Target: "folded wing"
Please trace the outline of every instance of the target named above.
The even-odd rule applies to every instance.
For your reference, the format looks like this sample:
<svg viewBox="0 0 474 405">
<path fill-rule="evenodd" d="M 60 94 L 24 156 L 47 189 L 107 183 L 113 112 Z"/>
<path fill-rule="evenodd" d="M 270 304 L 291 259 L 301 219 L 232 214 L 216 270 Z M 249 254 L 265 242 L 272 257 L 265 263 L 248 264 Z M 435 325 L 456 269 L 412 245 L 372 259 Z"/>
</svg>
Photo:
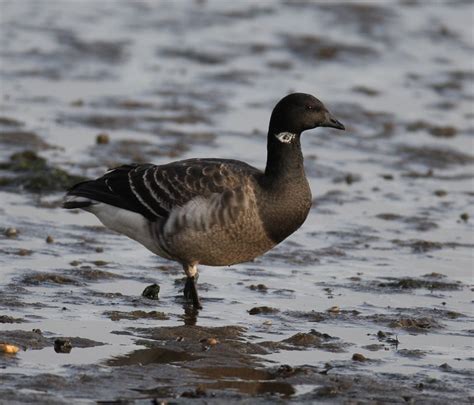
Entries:
<svg viewBox="0 0 474 405">
<path fill-rule="evenodd" d="M 168 218 L 174 208 L 181 207 L 196 197 L 206 198 L 216 193 L 220 193 L 237 188 L 247 181 L 249 176 L 260 173 L 257 169 L 242 162 L 231 160 L 205 159 L 190 159 L 159 166 L 150 164 L 134 165 L 126 165 L 110 170 L 101 177 L 95 180 L 79 183 L 69 190 L 64 203 L 64 208 L 84 208 L 85 204 L 100 202 L 141 214 L 150 221 L 156 221 L 162 218 Z"/>
</svg>

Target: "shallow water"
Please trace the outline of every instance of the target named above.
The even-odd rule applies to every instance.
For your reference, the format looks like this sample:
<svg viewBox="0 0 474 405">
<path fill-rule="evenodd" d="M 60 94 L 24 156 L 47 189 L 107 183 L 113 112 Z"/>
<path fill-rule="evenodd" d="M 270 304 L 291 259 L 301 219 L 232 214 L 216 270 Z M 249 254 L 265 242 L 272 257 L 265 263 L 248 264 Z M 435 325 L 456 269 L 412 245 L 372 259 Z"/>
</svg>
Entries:
<svg viewBox="0 0 474 405">
<path fill-rule="evenodd" d="M 351 399 L 406 401 L 412 400 L 469 402 L 472 379 L 473 175 L 473 5 L 467 1 L 439 2 L 410 1 L 329 3 L 311 1 L 240 3 L 221 1 L 171 2 L 72 2 L 66 7 L 60 2 L 1 2 L 0 79 L 0 160 L 5 162 L 17 151 L 34 150 L 51 164 L 78 176 L 95 177 L 111 166 L 131 161 L 160 163 L 191 157 L 239 158 L 261 168 L 265 162 L 265 137 L 271 108 L 286 92 L 302 91 L 318 95 L 347 128 L 345 133 L 320 128 L 303 135 L 305 163 L 314 198 L 313 208 L 303 227 L 277 248 L 255 261 L 226 268 L 201 267 L 199 280 L 204 309 L 197 314 L 187 309 L 181 297 L 181 268 L 154 255 L 127 239 L 104 229 L 92 215 L 58 209 L 61 191 L 30 192 L 24 183 L 0 183 L 0 227 L 18 229 L 17 238 L 0 237 L 0 317 L 0 340 L 18 344 L 24 349 L 14 357 L 0 356 L 1 395 L 8 401 L 55 402 L 126 399 L 147 404 L 150 398 L 187 401 L 194 396 L 212 402 L 253 398 L 263 403 L 286 399 L 338 401 Z M 55 353 L 53 344 L 56 337 L 79 337 L 97 343 L 74 341 L 71 353 Z M 161 286 L 159 302 L 140 297 L 145 286 L 156 282 Z M 17 331 L 42 330 L 40 342 Z M 109 144 L 95 144 L 98 133 L 108 133 Z M 215 335 L 220 341 L 215 347 L 198 341 Z M 0 179 L 17 177 L 22 173 L 0 170 Z M 248 314 L 255 307 L 270 307 L 268 313 Z M 353 353 L 363 354 L 367 361 L 352 361 Z M 222 329 L 233 324 L 244 329 Z"/>
</svg>

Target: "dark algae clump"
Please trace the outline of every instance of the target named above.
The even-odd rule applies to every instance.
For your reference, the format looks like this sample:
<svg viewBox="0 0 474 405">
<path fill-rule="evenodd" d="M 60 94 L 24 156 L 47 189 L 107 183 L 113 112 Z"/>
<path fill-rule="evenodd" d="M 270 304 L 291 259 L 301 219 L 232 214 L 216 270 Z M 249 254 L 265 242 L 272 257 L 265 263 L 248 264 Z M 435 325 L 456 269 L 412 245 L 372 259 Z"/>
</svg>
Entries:
<svg viewBox="0 0 474 405">
<path fill-rule="evenodd" d="M 148 299 L 153 300 L 158 300 L 159 298 L 160 286 L 156 283 L 146 287 L 142 293 L 142 296 Z"/>
<path fill-rule="evenodd" d="M 462 284 L 460 283 L 450 282 L 438 280 L 407 278 L 400 279 L 387 279 L 387 281 L 378 283 L 378 286 L 382 288 L 407 289 L 417 289 L 440 290 L 456 290 L 462 288 Z"/>
<path fill-rule="evenodd" d="M 54 341 L 54 349 L 56 353 L 70 353 L 73 347 L 71 341 L 68 339 L 59 338 Z"/>
<path fill-rule="evenodd" d="M 278 309 L 266 306 L 262 306 L 260 307 L 256 307 L 252 308 L 248 311 L 250 315 L 262 315 L 273 314 L 279 312 L 279 310 Z"/>
<path fill-rule="evenodd" d="M 115 311 L 107 311 L 103 314 L 108 317 L 113 321 L 119 321 L 123 319 L 129 319 L 133 320 L 138 319 L 163 320 L 170 319 L 167 315 L 162 312 L 155 311 L 151 311 L 147 312 L 142 310 L 138 310 L 129 312 Z"/>
<path fill-rule="evenodd" d="M 4 171 L 5 175 L 0 178 L 0 188 L 12 189 L 24 189 L 31 192 L 42 193 L 57 191 L 62 191 L 70 187 L 76 183 L 85 180 L 83 177 L 70 174 L 61 168 L 49 165 L 45 158 L 38 156 L 34 151 L 25 151 L 11 154 L 9 161 L 0 163 L 0 171 Z"/>
</svg>

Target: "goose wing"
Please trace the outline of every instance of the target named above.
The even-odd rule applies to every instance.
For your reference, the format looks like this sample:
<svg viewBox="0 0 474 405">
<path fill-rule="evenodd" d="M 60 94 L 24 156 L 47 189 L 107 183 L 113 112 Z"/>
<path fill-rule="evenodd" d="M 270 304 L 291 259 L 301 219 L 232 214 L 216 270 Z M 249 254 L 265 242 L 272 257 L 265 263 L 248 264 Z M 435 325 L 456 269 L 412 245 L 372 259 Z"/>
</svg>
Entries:
<svg viewBox="0 0 474 405">
<path fill-rule="evenodd" d="M 69 197 L 81 197 L 87 199 L 82 201 L 101 202 L 141 214 L 151 221 L 169 217 L 172 210 L 177 207 L 181 207 L 196 197 L 206 198 L 213 194 L 235 189 L 247 182 L 249 177 L 261 173 L 258 169 L 239 161 L 215 159 L 190 159 L 163 165 L 142 164 L 138 165 L 124 165 L 110 170 L 101 177 L 95 180 L 79 183 L 67 192 L 64 208 L 73 208 L 78 207 L 78 201 Z"/>
</svg>

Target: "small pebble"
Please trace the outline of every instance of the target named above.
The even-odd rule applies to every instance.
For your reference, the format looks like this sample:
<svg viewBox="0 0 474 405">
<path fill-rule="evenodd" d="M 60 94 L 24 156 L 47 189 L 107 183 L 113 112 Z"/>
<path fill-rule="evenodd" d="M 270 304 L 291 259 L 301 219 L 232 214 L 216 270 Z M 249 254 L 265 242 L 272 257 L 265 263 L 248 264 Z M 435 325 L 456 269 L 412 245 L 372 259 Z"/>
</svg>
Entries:
<svg viewBox="0 0 474 405">
<path fill-rule="evenodd" d="M 15 354 L 20 350 L 18 346 L 12 344 L 0 343 L 0 352 L 2 352 L 6 354 Z"/>
<path fill-rule="evenodd" d="M 266 306 L 262 306 L 260 307 L 255 307 L 249 310 L 248 313 L 251 315 L 264 314 L 270 314 L 277 313 L 278 311 L 278 309 Z"/>
<path fill-rule="evenodd" d="M 50 244 L 55 242 L 54 241 L 54 240 L 52 236 L 48 235 L 46 239 L 46 243 Z"/>
<path fill-rule="evenodd" d="M 96 143 L 99 144 L 108 144 L 110 140 L 110 138 L 108 134 L 104 133 L 101 133 L 96 136 Z"/>
<path fill-rule="evenodd" d="M 101 247 L 96 247 L 95 250 L 97 253 L 101 253 L 105 250 Z"/>
<path fill-rule="evenodd" d="M 202 345 L 214 346 L 220 343 L 218 339 L 216 338 L 204 338 L 200 340 L 200 343 L 204 344 Z"/>
<path fill-rule="evenodd" d="M 430 133 L 435 137 L 448 138 L 454 137 L 457 133 L 457 129 L 451 126 L 446 126 L 442 127 L 433 127 L 430 129 Z"/>
<path fill-rule="evenodd" d="M 252 290 L 256 290 L 262 292 L 266 292 L 268 289 L 266 285 L 262 284 L 255 285 L 253 284 L 248 287 Z"/>
<path fill-rule="evenodd" d="M 453 369 L 448 363 L 444 363 L 440 365 L 439 368 L 443 369 L 441 370 L 449 371 Z"/>
<path fill-rule="evenodd" d="M 443 197 L 447 195 L 447 192 L 444 190 L 436 190 L 435 189 L 434 194 L 439 197 Z"/>
<path fill-rule="evenodd" d="M 460 216 L 461 219 L 465 222 L 467 222 L 469 218 L 469 215 L 466 213 L 462 213 Z"/>
<path fill-rule="evenodd" d="M 363 362 L 367 361 L 367 358 L 363 355 L 359 353 L 354 353 L 352 357 L 353 362 L 354 361 Z"/>
<path fill-rule="evenodd" d="M 327 308 L 327 312 L 335 314 L 340 313 L 340 309 L 339 306 L 333 306 L 328 309 Z"/>
<path fill-rule="evenodd" d="M 6 229 L 4 233 L 6 237 L 11 238 L 16 238 L 18 236 L 19 232 L 16 228 L 12 227 L 10 227 Z"/>
</svg>

